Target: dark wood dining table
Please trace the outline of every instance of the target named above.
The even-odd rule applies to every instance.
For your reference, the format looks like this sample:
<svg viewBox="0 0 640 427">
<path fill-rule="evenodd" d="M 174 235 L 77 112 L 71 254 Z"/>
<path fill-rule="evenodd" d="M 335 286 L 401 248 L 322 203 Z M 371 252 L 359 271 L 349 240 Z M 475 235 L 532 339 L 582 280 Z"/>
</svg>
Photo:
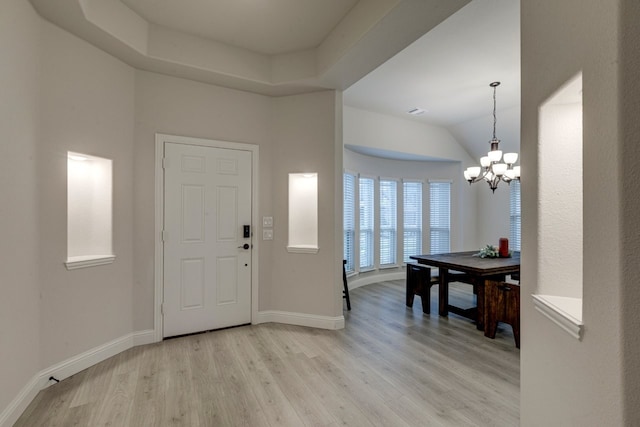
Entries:
<svg viewBox="0 0 640 427">
<path fill-rule="evenodd" d="M 485 320 L 485 284 L 487 280 L 504 281 L 507 275 L 520 274 L 520 252 L 513 252 L 510 257 L 500 258 L 481 258 L 475 254 L 479 251 L 470 251 L 468 252 L 460 252 L 436 254 L 416 255 L 410 257 L 419 263 L 431 267 L 437 267 L 439 271 L 439 316 L 447 316 L 451 312 L 475 320 L 478 330 L 484 330 Z M 464 309 L 449 304 L 449 282 L 461 281 L 471 284 L 477 297 L 477 306 L 470 309 Z"/>
</svg>

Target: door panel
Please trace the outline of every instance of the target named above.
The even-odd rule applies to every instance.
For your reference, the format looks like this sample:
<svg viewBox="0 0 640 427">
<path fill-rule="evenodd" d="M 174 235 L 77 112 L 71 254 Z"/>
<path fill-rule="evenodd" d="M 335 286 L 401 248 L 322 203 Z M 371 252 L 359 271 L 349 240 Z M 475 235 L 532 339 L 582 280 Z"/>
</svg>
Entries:
<svg viewBox="0 0 640 427">
<path fill-rule="evenodd" d="M 164 244 L 164 279 L 163 328 L 165 337 L 249 323 L 251 319 L 251 238 L 243 238 L 243 225 L 251 225 L 251 152 L 247 151 L 171 143 L 165 143 L 164 196 L 165 239 Z M 247 250 L 242 247 L 245 243 L 249 245 Z"/>
<path fill-rule="evenodd" d="M 182 185 L 182 216 L 181 220 L 182 230 L 182 239 L 183 243 L 189 243 L 204 242 L 204 219 L 205 215 L 204 211 L 205 195 L 204 186 L 198 185 Z"/>
<path fill-rule="evenodd" d="M 234 303 L 237 301 L 238 289 L 238 280 L 235 267 L 237 263 L 236 257 L 220 257 L 217 261 L 218 286 L 217 289 L 217 305 Z"/>
<path fill-rule="evenodd" d="M 184 310 L 204 307 L 205 287 L 205 281 L 204 274 L 205 270 L 203 257 L 196 259 L 183 259 L 181 263 L 181 301 L 180 308 Z"/>
</svg>

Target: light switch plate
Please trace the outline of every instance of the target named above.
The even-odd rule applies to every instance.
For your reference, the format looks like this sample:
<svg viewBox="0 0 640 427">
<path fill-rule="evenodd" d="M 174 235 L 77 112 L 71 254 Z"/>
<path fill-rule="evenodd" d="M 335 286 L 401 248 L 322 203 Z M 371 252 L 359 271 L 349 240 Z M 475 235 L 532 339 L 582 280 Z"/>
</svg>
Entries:
<svg viewBox="0 0 640 427">
<path fill-rule="evenodd" d="M 273 217 L 269 216 L 264 216 L 263 219 L 263 227 L 273 227 Z"/>
<path fill-rule="evenodd" d="M 273 230 L 271 229 L 264 229 L 263 232 L 263 240 L 273 240 Z"/>
</svg>

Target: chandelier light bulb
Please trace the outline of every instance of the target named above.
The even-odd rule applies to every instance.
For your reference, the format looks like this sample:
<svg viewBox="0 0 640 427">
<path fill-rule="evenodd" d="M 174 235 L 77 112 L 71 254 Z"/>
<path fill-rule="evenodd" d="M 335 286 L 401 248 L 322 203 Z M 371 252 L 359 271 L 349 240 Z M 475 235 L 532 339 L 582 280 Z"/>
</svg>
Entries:
<svg viewBox="0 0 640 427">
<path fill-rule="evenodd" d="M 469 173 L 469 170 L 468 169 L 463 172 L 463 173 L 465 180 L 470 181 L 472 179 Z"/>
<path fill-rule="evenodd" d="M 493 162 L 499 162 L 502 157 L 502 151 L 500 150 L 493 150 L 489 152 L 488 151 L 488 156 L 492 163 Z"/>
<path fill-rule="evenodd" d="M 480 158 L 480 163 L 482 167 L 486 167 L 490 166 L 491 162 L 488 156 L 484 156 Z"/>
<path fill-rule="evenodd" d="M 511 165 L 515 164 L 518 158 L 518 154 L 516 153 L 505 153 L 504 156 L 504 162 L 509 165 Z"/>
<path fill-rule="evenodd" d="M 473 179 L 476 178 L 480 175 L 481 169 L 481 168 L 476 166 L 474 167 L 470 167 L 467 169 L 470 177 Z"/>
<path fill-rule="evenodd" d="M 520 166 L 515 166 L 513 169 L 515 177 L 516 178 L 520 178 L 521 174 L 521 170 Z"/>
<path fill-rule="evenodd" d="M 493 172 L 496 176 L 500 176 L 504 175 L 507 170 L 507 164 L 503 163 L 498 163 L 493 165 Z"/>
</svg>

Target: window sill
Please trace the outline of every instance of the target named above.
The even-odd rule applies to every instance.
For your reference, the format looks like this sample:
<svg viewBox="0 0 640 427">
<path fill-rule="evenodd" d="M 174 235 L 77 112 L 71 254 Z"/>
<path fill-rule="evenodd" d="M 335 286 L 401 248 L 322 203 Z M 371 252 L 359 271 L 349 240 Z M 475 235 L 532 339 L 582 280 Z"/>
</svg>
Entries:
<svg viewBox="0 0 640 427">
<path fill-rule="evenodd" d="M 87 256 L 83 256 L 69 257 L 65 263 L 67 270 L 73 270 L 77 269 L 109 264 L 113 263 L 116 257 L 115 255 L 89 255 Z"/>
<path fill-rule="evenodd" d="M 532 295 L 535 308 L 538 311 L 572 336 L 580 341 L 583 331 L 582 314 L 582 299 L 549 295 L 536 295 Z"/>
<path fill-rule="evenodd" d="M 300 245 L 298 246 L 287 246 L 287 251 L 290 253 L 313 254 L 317 254 L 319 250 L 320 249 L 316 246 L 310 246 Z"/>
</svg>

